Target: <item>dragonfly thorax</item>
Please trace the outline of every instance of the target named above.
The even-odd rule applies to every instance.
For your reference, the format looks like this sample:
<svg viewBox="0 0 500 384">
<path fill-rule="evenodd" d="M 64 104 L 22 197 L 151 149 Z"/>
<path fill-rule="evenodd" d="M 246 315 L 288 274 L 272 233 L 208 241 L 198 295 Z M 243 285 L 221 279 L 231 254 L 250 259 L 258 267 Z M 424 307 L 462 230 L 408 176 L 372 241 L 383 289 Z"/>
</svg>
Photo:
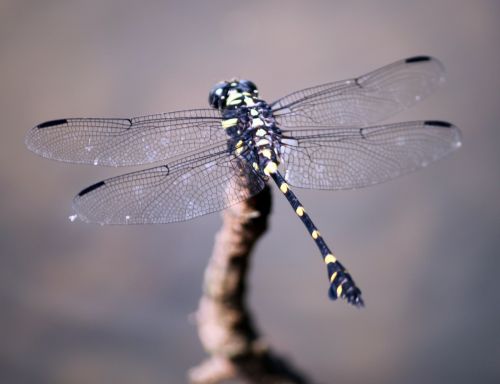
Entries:
<svg viewBox="0 0 500 384">
<path fill-rule="evenodd" d="M 235 91 L 229 92 L 226 101 L 227 107 L 221 109 L 222 117 L 222 126 L 230 138 L 228 143 L 230 152 L 244 159 L 263 177 L 269 176 L 268 170 L 278 166 L 281 161 L 279 147 L 280 149 L 281 132 L 277 125 L 270 106 L 264 101 L 249 95 L 245 92 L 242 93 Z"/>
</svg>

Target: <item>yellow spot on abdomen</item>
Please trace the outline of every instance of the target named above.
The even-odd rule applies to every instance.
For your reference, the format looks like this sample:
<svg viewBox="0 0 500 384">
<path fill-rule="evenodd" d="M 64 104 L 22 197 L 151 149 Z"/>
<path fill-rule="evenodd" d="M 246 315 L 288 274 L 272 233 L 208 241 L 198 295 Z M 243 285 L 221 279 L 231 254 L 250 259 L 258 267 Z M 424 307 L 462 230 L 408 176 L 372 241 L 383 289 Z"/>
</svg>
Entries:
<svg viewBox="0 0 500 384">
<path fill-rule="evenodd" d="M 337 288 L 336 293 L 337 291 L 337 296 L 340 297 L 342 293 L 343 287 L 342 289 L 342 285 L 339 285 Z"/>
<path fill-rule="evenodd" d="M 320 235 L 319 231 L 315 230 L 313 230 L 311 234 L 311 235 L 313 239 L 317 239 Z"/>
<path fill-rule="evenodd" d="M 288 184 L 284 182 L 280 185 L 280 188 L 281 192 L 285 194 L 286 192 L 287 194 L 289 187 L 288 189 Z"/>
<path fill-rule="evenodd" d="M 301 206 L 300 206 L 296 208 L 296 214 L 301 217 L 301 215 L 302 217 L 305 211 L 303 207 Z"/>
<path fill-rule="evenodd" d="M 334 263 L 338 260 L 331 254 L 328 254 L 324 259 L 325 264 Z"/>
<path fill-rule="evenodd" d="M 259 170 L 259 167 L 257 163 L 255 162 L 252 163 L 253 167 L 256 171 Z"/>
<path fill-rule="evenodd" d="M 249 107 L 254 106 L 255 104 L 253 99 L 249 97 L 245 97 L 244 99 L 244 103 Z"/>
<path fill-rule="evenodd" d="M 332 284 L 335 279 L 338 273 L 339 272 L 334 272 L 331 277 L 330 280 L 330 281 Z"/>
<path fill-rule="evenodd" d="M 265 167 L 264 169 L 264 173 L 269 176 L 271 174 L 276 172 L 277 170 L 277 165 L 275 162 L 269 161 Z"/>
</svg>

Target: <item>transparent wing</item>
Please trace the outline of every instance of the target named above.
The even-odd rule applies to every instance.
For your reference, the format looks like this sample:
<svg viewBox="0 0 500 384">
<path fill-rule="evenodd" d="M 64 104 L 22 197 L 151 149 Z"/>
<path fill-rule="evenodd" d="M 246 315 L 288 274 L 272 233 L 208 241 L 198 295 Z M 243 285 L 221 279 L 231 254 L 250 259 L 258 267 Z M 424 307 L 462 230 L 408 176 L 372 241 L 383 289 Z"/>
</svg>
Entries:
<svg viewBox="0 0 500 384">
<path fill-rule="evenodd" d="M 226 208 L 258 193 L 264 186 L 264 182 L 245 161 L 228 152 L 226 145 L 216 147 L 179 160 L 171 164 L 152 168 L 115 177 L 95 184 L 83 190 L 75 197 L 73 205 L 78 217 L 85 222 L 93 222 L 105 224 L 123 224 L 166 223 L 186 220 Z"/>
<path fill-rule="evenodd" d="M 277 120 L 283 129 L 317 126 L 367 126 L 381 121 L 414 104 L 432 93 L 444 79 L 444 68 L 438 60 L 427 56 L 419 56 L 395 62 L 358 78 L 325 84 L 295 92 L 278 100 L 271 105 Z"/>
<path fill-rule="evenodd" d="M 165 160 L 174 156 L 201 148 L 227 138 L 225 133 L 220 124 L 220 113 L 212 109 L 197 109 L 146 116 L 129 119 L 97 118 L 72 118 L 49 121 L 41 124 L 31 129 L 26 136 L 26 143 L 29 149 L 41 156 L 61 161 L 111 166 L 127 166 L 143 164 Z"/>
<path fill-rule="evenodd" d="M 295 130 L 286 132 L 281 148 L 286 180 L 293 186 L 318 189 L 342 189 L 357 188 L 379 183 L 413 171 L 441 158 L 461 145 L 459 129 L 449 123 L 437 121 L 416 121 L 361 128 L 329 128 L 313 130 Z"/>
</svg>

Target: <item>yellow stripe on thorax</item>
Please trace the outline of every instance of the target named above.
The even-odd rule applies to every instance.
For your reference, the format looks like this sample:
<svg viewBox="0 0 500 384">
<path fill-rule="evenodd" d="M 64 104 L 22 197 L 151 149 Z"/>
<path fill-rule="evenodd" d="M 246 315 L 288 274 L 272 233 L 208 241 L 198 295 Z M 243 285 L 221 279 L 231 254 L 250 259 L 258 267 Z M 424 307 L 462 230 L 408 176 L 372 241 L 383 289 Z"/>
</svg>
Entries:
<svg viewBox="0 0 500 384">
<path fill-rule="evenodd" d="M 243 95 L 241 93 L 237 92 L 234 92 L 229 94 L 226 100 L 226 105 L 236 105 L 240 103 L 241 103 L 242 100 L 241 99 Z"/>
<path fill-rule="evenodd" d="M 256 117 L 252 119 L 252 128 L 257 128 L 264 125 L 264 122 L 258 117 Z"/>
<path fill-rule="evenodd" d="M 267 134 L 266 130 L 265 130 L 261 128 L 259 128 L 255 133 L 256 136 L 261 137 L 265 136 Z"/>
<path fill-rule="evenodd" d="M 267 148 L 265 148 L 261 151 L 261 155 L 266 158 L 269 159 L 271 159 L 272 155 L 271 150 Z"/>
<path fill-rule="evenodd" d="M 238 119 L 236 118 L 230 118 L 232 119 L 221 120 L 221 124 L 224 129 L 227 129 L 237 124 L 238 123 Z"/>
</svg>

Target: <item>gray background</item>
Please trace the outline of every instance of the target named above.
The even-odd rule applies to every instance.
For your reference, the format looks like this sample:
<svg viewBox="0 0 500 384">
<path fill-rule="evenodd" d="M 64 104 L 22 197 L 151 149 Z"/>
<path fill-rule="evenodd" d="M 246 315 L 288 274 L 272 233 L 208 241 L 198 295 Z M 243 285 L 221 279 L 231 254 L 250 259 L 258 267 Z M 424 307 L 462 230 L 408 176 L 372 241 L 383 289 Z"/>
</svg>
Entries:
<svg viewBox="0 0 500 384">
<path fill-rule="evenodd" d="M 217 214 L 174 225 L 115 227 L 92 226 L 68 222 L 71 197 L 83 187 L 124 170 L 62 164 L 41 159 L 26 150 L 22 140 L 27 129 L 42 121 L 63 117 L 131 116 L 205 106 L 208 91 L 214 82 L 235 76 L 251 79 L 259 85 L 262 97 L 270 101 L 296 89 L 359 75 L 401 58 L 418 54 L 435 55 L 447 66 L 448 82 L 432 97 L 393 120 L 439 119 L 452 121 L 464 131 L 464 145 L 458 152 L 425 170 L 373 188 L 340 192 L 296 191 L 327 240 L 361 285 L 367 305 L 363 311 L 327 299 L 325 270 L 315 246 L 284 200 L 276 193 L 271 229 L 254 252 L 250 300 L 259 324 L 271 343 L 321 383 L 491 383 L 500 381 L 500 302 L 498 292 L 500 229 L 499 131 L 500 111 L 500 1 L 180 1 L 1 1 L 0 6 L 0 109 L 2 137 L 0 141 L 0 383 L 183 383 L 186 370 L 205 356 L 189 316 L 197 307 L 203 271 L 221 217 Z"/>
</svg>

